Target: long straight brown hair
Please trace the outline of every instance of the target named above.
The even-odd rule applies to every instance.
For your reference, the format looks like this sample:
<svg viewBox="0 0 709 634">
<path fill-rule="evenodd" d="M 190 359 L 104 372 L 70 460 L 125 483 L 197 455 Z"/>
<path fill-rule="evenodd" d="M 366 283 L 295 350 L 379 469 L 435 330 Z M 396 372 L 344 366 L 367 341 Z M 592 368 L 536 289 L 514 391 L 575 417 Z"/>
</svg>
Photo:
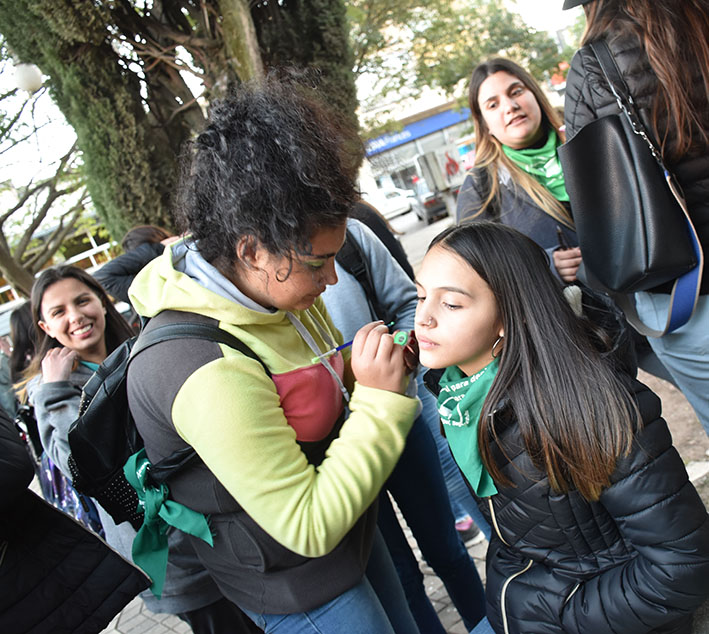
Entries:
<svg viewBox="0 0 709 634">
<path fill-rule="evenodd" d="M 563 142 L 564 136 L 560 129 L 562 122 L 557 112 L 551 105 L 538 84 L 530 74 L 517 64 L 505 58 L 494 58 L 478 65 L 472 72 L 469 88 L 469 105 L 475 128 L 475 166 L 487 170 L 490 190 L 480 209 L 473 217 L 480 214 L 488 207 L 498 194 L 500 185 L 498 175 L 499 166 L 503 166 L 509 171 L 514 185 L 522 188 L 543 211 L 569 228 L 574 228 L 573 220 L 566 209 L 545 187 L 510 160 L 502 149 L 502 145 L 490 132 L 484 120 L 478 101 L 478 97 L 481 85 L 490 76 L 500 71 L 505 72 L 519 79 L 525 87 L 533 93 L 540 107 L 542 115 L 542 126 L 549 127 L 556 131 Z"/>
<path fill-rule="evenodd" d="M 587 14 L 587 25 L 581 44 L 606 38 L 611 33 L 634 35 L 640 42 L 647 55 L 651 67 L 657 78 L 657 97 L 653 102 L 651 121 L 664 158 L 670 162 L 675 162 L 692 149 L 709 147 L 709 0 L 596 0 L 584 6 Z M 701 78 L 697 87 L 697 76 Z"/>
<path fill-rule="evenodd" d="M 632 444 L 634 429 L 642 424 L 634 399 L 618 377 L 625 360 L 611 355 L 614 339 L 589 320 L 575 315 L 562 293 L 562 287 L 552 273 L 544 250 L 516 229 L 496 222 L 480 221 L 450 227 L 434 238 L 429 248 L 442 248 L 456 255 L 482 278 L 494 295 L 504 331 L 504 345 L 500 353 L 499 370 L 483 406 L 477 440 L 484 464 L 495 481 L 510 485 L 492 451 L 491 440 L 497 436 L 496 409 L 502 402 L 508 403 L 525 447 L 535 467 L 547 474 L 551 487 L 560 493 L 575 489 L 588 500 L 598 500 L 603 489 L 608 486 L 618 458 L 627 454 Z"/>
</svg>

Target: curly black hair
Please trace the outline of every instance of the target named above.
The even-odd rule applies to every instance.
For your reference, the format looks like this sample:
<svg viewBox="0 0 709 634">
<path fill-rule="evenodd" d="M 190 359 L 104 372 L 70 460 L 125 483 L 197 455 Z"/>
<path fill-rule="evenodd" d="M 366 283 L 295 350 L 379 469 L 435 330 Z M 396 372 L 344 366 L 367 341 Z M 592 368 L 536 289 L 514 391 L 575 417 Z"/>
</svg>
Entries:
<svg viewBox="0 0 709 634">
<path fill-rule="evenodd" d="M 213 105 L 208 126 L 191 145 L 186 161 L 175 214 L 181 229 L 192 234 L 203 257 L 215 265 L 231 266 L 238 258 L 237 245 L 241 237 L 252 236 L 271 253 L 289 257 L 295 252 L 309 253 L 311 236 L 320 228 L 335 227 L 344 222 L 358 196 L 347 154 L 352 136 L 343 124 L 314 99 L 312 89 L 270 76 L 264 82 L 242 84 L 232 96 Z"/>
</svg>

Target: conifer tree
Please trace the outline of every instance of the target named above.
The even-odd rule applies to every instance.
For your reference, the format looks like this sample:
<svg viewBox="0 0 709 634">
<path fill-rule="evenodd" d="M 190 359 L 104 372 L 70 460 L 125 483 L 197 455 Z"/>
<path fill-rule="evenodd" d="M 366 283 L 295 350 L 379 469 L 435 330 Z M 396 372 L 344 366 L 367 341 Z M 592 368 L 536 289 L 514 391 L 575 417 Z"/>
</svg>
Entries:
<svg viewBox="0 0 709 634">
<path fill-rule="evenodd" d="M 0 29 L 14 55 L 21 61 L 35 63 L 48 78 L 51 94 L 76 134 L 85 165 L 85 173 L 93 204 L 115 238 L 133 225 L 147 223 L 171 227 L 170 207 L 178 172 L 179 155 L 186 141 L 204 125 L 207 104 L 245 80 L 256 79 L 275 64 L 318 68 L 322 75 L 321 90 L 330 104 L 354 121 L 356 103 L 343 0 L 262 0 L 254 4 L 244 0 L 116 0 L 110 3 L 91 0 L 0 0 Z M 184 79 L 184 73 L 191 73 L 199 79 L 205 91 L 196 97 Z"/>
</svg>

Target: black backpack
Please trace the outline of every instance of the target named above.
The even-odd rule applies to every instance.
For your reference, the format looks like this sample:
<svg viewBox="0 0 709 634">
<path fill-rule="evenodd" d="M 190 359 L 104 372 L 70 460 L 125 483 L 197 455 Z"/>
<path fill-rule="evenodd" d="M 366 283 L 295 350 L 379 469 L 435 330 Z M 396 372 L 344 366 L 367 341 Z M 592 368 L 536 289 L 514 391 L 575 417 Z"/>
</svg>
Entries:
<svg viewBox="0 0 709 634">
<path fill-rule="evenodd" d="M 347 230 L 345 242 L 336 256 L 336 261 L 346 271 L 353 276 L 363 289 L 372 314 L 376 318 L 388 323 L 393 318 L 381 306 L 378 301 L 367 259 L 362 251 L 360 246 L 349 230 Z"/>
<path fill-rule="evenodd" d="M 128 458 L 144 446 L 128 406 L 127 389 L 127 373 L 130 362 L 140 352 L 160 342 L 183 338 L 202 339 L 225 344 L 260 362 L 270 378 L 271 374 L 256 354 L 235 336 L 215 326 L 190 322 L 178 322 L 163 325 L 125 341 L 106 358 L 83 388 L 79 416 L 69 429 L 68 438 L 71 451 L 68 461 L 75 489 L 93 498 L 108 512 L 117 524 L 128 520 L 136 530 L 143 524 L 143 510 L 139 506 L 137 493 L 125 478 L 123 468 Z M 177 451 L 149 468 L 150 477 L 155 484 L 164 483 L 168 478 L 199 458 L 191 446 Z"/>
</svg>

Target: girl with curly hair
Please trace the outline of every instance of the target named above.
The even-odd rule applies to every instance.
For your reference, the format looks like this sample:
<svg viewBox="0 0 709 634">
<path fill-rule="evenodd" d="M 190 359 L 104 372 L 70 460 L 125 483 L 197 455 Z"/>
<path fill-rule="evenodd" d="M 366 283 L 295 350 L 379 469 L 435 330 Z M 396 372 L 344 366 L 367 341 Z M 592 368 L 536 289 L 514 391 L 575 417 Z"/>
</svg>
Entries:
<svg viewBox="0 0 709 634">
<path fill-rule="evenodd" d="M 141 315 L 151 318 L 147 330 L 175 320 L 214 324 L 239 338 L 260 360 L 214 342 L 185 339 L 159 343 L 137 356 L 128 373 L 128 398 L 150 462 L 156 462 L 182 448 L 193 447 L 201 460 L 169 480 L 172 499 L 210 519 L 207 540 L 191 537 L 196 553 L 224 593 L 267 632 L 417 632 L 389 558 L 376 531 L 376 497 L 400 455 L 417 408 L 416 400 L 405 395 L 408 379 L 403 350 L 380 321 L 362 327 L 350 348 L 327 355 L 342 342 L 319 296 L 336 278 L 333 258 L 344 242 L 347 216 L 357 198 L 345 152 L 345 133 L 301 87 L 271 79 L 260 85 L 242 85 L 234 96 L 212 107 L 209 124 L 190 148 L 178 198 L 177 219 L 188 237 L 172 245 L 138 274 L 130 290 L 131 302 Z"/>
</svg>

